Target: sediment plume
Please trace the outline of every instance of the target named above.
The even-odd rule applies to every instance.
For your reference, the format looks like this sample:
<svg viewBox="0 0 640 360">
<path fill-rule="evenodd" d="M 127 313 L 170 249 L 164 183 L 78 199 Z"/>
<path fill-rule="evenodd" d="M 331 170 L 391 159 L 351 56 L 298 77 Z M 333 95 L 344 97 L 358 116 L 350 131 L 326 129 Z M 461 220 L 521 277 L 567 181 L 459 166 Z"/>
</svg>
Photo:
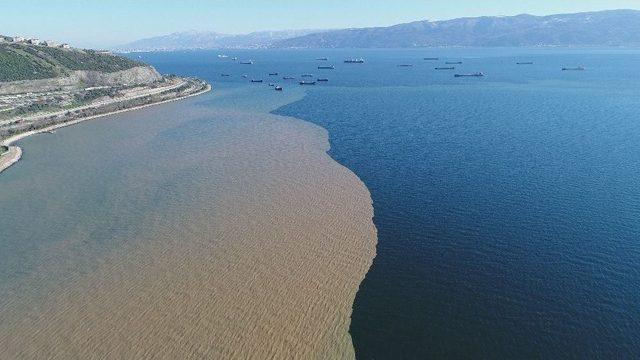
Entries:
<svg viewBox="0 0 640 360">
<path fill-rule="evenodd" d="M 223 110 L 208 113 L 204 109 L 198 117 L 216 119 L 216 131 L 207 152 L 174 150 L 164 164 L 153 169 L 174 180 L 185 173 L 203 174 L 189 183 L 189 195 L 163 205 L 173 209 L 150 210 L 144 221 L 145 233 L 129 240 L 127 249 L 115 252 L 89 272 L 70 277 L 43 300 L 31 306 L 18 298 L 5 302 L 0 312 L 0 358 L 163 358 L 170 359 L 217 358 L 259 359 L 268 358 L 333 359 L 354 358 L 354 351 L 348 331 L 355 294 L 375 255 L 376 235 L 370 194 L 362 182 L 350 171 L 328 156 L 328 136 L 324 129 L 296 119 L 264 114 L 247 114 Z"/>
</svg>

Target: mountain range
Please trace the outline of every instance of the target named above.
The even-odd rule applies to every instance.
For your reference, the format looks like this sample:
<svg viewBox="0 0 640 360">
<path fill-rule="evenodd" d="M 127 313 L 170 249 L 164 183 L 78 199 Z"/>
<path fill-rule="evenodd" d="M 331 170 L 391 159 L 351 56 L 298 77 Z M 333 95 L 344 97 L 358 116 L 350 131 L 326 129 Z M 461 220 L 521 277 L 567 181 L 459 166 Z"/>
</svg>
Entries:
<svg viewBox="0 0 640 360">
<path fill-rule="evenodd" d="M 608 10 L 604 11 L 542 16 L 536 16 L 525 14 L 513 16 L 492 16 L 465 18 L 441 21 L 419 21 L 386 27 L 358 28 L 335 30 L 309 30 L 266 32 L 258 32 L 245 35 L 223 35 L 215 33 L 187 32 L 136 41 L 118 48 L 117 50 L 126 51 L 138 50 L 142 51 L 229 48 L 400 48 L 466 46 L 491 47 L 544 46 L 640 46 L 640 11 L 632 10 Z"/>
<path fill-rule="evenodd" d="M 320 30 L 285 30 L 283 31 L 262 31 L 239 35 L 234 35 L 203 31 L 194 31 L 178 32 L 167 35 L 138 40 L 127 44 L 115 47 L 113 50 L 122 52 L 139 51 L 163 51 L 184 50 L 207 49 L 242 49 L 263 48 L 272 47 L 277 41 L 299 37 L 313 33 L 320 33 Z"/>
</svg>

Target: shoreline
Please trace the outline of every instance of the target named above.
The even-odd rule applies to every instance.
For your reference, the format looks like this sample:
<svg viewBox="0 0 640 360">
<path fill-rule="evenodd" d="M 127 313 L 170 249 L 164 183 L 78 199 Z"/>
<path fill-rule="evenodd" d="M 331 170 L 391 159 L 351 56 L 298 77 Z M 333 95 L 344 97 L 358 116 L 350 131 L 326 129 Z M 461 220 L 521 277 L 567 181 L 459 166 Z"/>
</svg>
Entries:
<svg viewBox="0 0 640 360">
<path fill-rule="evenodd" d="M 8 151 L 0 155 L 0 173 L 14 164 L 20 160 L 22 155 L 22 149 L 17 146 L 9 146 Z"/>
<path fill-rule="evenodd" d="M 142 105 L 132 106 L 134 107 L 89 116 L 53 125 L 39 129 L 29 131 L 11 136 L 1 141 L 0 140 L 0 145 L 3 145 L 18 149 L 19 155 L 15 157 L 5 160 L 5 158 L 11 151 L 1 155 L 0 158 L 0 174 L 2 172 L 20 160 L 22 154 L 22 150 L 19 146 L 9 146 L 17 141 L 33 135 L 52 131 L 102 117 L 138 110 L 175 101 L 183 100 L 192 97 L 199 96 L 212 90 L 212 86 L 207 83 L 207 85 L 204 89 L 192 94 Z"/>
</svg>

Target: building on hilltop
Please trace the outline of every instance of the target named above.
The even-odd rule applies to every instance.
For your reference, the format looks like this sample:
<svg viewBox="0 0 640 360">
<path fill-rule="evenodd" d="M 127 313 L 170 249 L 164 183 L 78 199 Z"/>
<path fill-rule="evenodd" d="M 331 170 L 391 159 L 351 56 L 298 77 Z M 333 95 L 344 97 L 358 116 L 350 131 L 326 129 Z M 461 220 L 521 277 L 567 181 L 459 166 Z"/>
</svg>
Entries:
<svg viewBox="0 0 640 360">
<path fill-rule="evenodd" d="M 45 46 L 50 47 L 57 47 L 58 45 L 55 41 L 48 40 L 41 43 Z"/>
<path fill-rule="evenodd" d="M 25 41 L 25 39 L 23 37 L 19 36 L 14 36 L 16 37 L 12 37 L 12 42 L 20 43 Z"/>
<path fill-rule="evenodd" d="M 27 43 L 34 45 L 38 45 L 40 44 L 40 40 L 36 38 L 29 38 L 28 40 L 27 38 Z"/>
<path fill-rule="evenodd" d="M 70 49 L 70 45 L 65 43 L 62 44 L 58 46 L 61 48 L 66 49 Z"/>
</svg>

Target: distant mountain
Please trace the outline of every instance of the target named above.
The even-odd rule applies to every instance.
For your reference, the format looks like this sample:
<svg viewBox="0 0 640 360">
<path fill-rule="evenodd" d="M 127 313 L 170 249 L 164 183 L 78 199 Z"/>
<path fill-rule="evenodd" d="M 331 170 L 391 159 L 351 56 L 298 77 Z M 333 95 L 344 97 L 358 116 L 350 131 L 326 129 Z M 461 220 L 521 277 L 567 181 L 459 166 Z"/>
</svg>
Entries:
<svg viewBox="0 0 640 360">
<path fill-rule="evenodd" d="M 310 34 L 276 41 L 271 46 L 275 48 L 400 48 L 456 46 L 640 46 L 640 11 L 628 10 L 611 10 L 596 12 L 542 16 L 523 15 L 504 17 L 487 17 L 465 18 L 443 21 L 421 21 L 387 27 L 336 30 Z"/>
<path fill-rule="evenodd" d="M 290 38 L 303 36 L 312 33 L 320 33 L 322 30 L 286 30 L 284 31 L 263 31 L 240 35 L 236 35 L 222 34 L 214 32 L 202 32 L 194 31 L 180 32 L 167 35 L 138 40 L 131 43 L 116 47 L 112 50 L 123 52 L 134 51 L 163 51 L 182 50 L 205 49 L 228 49 L 251 48 L 262 48 L 271 47 L 275 42 Z"/>
</svg>

